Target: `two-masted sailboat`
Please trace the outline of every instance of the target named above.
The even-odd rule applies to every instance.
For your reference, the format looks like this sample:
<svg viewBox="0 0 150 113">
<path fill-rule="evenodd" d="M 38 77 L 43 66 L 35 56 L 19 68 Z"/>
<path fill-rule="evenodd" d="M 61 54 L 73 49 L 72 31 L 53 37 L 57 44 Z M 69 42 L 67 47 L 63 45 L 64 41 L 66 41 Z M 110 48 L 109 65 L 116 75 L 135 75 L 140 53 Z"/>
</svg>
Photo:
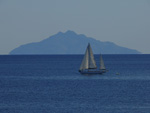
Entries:
<svg viewBox="0 0 150 113">
<path fill-rule="evenodd" d="M 90 43 L 89 43 L 86 50 L 84 57 L 80 66 L 79 72 L 82 74 L 101 74 L 106 72 L 106 70 L 102 56 L 101 54 L 100 56 L 100 67 L 98 70 L 97 67 L 93 54 L 92 49 L 90 45 Z"/>
</svg>

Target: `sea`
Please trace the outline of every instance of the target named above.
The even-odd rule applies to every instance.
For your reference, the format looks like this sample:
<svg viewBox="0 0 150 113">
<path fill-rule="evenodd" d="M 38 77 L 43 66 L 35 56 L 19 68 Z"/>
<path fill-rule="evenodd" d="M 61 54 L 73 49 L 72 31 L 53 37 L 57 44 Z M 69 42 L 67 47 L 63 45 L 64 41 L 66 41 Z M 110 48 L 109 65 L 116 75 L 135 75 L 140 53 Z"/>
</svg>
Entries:
<svg viewBox="0 0 150 113">
<path fill-rule="evenodd" d="M 104 62 L 108 72 L 101 75 L 83 75 L 78 72 L 83 56 L 84 55 L 0 55 L 0 113 L 150 113 L 150 54 L 122 55 L 116 54 L 114 55 L 103 55 Z M 99 55 L 95 55 L 96 63 L 99 68 Z"/>
</svg>

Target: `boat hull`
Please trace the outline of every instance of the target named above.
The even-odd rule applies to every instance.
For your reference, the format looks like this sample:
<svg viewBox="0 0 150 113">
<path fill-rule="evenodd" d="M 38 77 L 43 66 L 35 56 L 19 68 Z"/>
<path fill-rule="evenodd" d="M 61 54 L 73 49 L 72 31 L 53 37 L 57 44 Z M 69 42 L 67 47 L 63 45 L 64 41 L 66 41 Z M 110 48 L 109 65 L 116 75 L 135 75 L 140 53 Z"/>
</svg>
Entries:
<svg viewBox="0 0 150 113">
<path fill-rule="evenodd" d="M 81 70 L 83 71 L 78 71 L 82 74 L 90 74 L 88 75 L 93 74 L 102 74 L 106 72 L 105 70 L 98 70 L 94 71 L 86 70 Z"/>
</svg>

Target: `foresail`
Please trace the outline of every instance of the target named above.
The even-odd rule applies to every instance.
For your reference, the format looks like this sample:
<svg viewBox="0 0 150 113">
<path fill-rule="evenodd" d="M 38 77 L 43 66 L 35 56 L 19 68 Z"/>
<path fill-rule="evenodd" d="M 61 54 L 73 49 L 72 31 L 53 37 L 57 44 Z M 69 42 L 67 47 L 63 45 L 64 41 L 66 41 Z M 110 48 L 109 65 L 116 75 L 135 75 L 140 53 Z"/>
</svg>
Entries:
<svg viewBox="0 0 150 113">
<path fill-rule="evenodd" d="M 92 50 L 90 44 L 88 44 L 89 57 L 89 69 L 93 69 L 97 68 L 96 64 Z"/>
<path fill-rule="evenodd" d="M 84 57 L 80 66 L 80 70 L 88 69 L 89 67 L 88 68 L 89 64 L 89 52 L 87 47 Z"/>
<path fill-rule="evenodd" d="M 100 57 L 100 69 L 105 70 L 106 69 L 104 63 L 102 56 L 101 54 Z"/>
</svg>

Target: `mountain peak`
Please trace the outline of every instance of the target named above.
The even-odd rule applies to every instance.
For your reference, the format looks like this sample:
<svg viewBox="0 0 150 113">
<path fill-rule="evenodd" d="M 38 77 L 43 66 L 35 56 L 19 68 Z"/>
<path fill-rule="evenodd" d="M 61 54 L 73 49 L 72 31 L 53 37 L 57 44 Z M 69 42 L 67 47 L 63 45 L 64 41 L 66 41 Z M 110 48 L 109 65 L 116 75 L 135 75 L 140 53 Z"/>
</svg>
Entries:
<svg viewBox="0 0 150 113">
<path fill-rule="evenodd" d="M 78 35 L 73 31 L 69 30 L 65 32 L 65 34 L 72 35 Z"/>
</svg>

